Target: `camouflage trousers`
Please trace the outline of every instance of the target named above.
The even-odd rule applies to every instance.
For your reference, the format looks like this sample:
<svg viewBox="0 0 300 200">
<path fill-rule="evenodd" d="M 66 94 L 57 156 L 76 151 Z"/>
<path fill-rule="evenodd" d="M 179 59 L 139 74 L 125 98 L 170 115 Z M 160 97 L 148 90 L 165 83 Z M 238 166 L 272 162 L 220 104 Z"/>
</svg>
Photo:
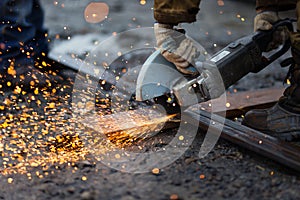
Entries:
<svg viewBox="0 0 300 200">
<path fill-rule="evenodd" d="M 291 32 L 290 35 L 292 54 L 293 64 L 291 64 L 287 77 L 290 81 L 291 85 L 285 90 L 284 95 L 285 96 L 289 98 L 290 100 L 288 101 L 291 107 L 297 108 L 297 109 L 300 113 L 300 1 L 297 1 L 296 11 L 297 19 L 297 29 L 295 32 Z"/>
</svg>

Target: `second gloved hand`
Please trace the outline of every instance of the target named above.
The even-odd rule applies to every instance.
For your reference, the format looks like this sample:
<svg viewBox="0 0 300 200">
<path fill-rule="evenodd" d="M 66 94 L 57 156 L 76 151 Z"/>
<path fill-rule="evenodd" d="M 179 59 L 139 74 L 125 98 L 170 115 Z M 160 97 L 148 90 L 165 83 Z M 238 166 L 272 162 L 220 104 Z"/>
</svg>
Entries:
<svg viewBox="0 0 300 200">
<path fill-rule="evenodd" d="M 258 13 L 254 19 L 254 31 L 267 31 L 272 29 L 274 23 L 280 20 L 279 16 L 278 16 L 277 12 L 271 11 L 265 11 Z M 289 37 L 289 33 L 286 27 L 280 27 L 274 32 L 273 37 L 273 39 L 268 46 L 266 51 L 270 51 L 277 48 L 277 47 L 285 42 Z"/>
<path fill-rule="evenodd" d="M 160 49 L 161 53 L 166 59 L 174 64 L 179 71 L 185 74 L 191 75 L 195 75 L 198 73 L 187 68 L 191 65 L 193 66 L 195 62 L 195 59 L 199 57 L 200 53 L 195 46 L 192 40 L 186 37 L 185 34 L 173 29 L 173 26 L 171 25 L 156 23 L 154 26 L 154 31 L 157 43 L 158 48 Z"/>
</svg>

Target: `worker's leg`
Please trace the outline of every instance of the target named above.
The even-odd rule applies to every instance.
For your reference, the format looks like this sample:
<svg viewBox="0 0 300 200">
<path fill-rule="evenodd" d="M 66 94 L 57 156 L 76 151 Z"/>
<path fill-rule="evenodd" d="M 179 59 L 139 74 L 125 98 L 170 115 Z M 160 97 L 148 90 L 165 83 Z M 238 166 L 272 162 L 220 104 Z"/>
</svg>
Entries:
<svg viewBox="0 0 300 200">
<path fill-rule="evenodd" d="M 290 82 L 290 86 L 285 90 L 283 96 L 281 97 L 276 105 L 269 109 L 259 109 L 253 110 L 247 113 L 242 123 L 251 127 L 273 135 L 283 139 L 290 140 L 297 138 L 300 138 L 300 1 L 298 1 L 296 10 L 297 14 L 297 31 L 290 34 L 291 43 L 292 49 L 292 58 L 286 61 L 290 61 L 286 63 L 290 65 L 289 71 L 287 77 L 288 82 Z"/>
<path fill-rule="evenodd" d="M 0 70 L 6 69 L 12 59 L 16 60 L 16 61 L 23 60 L 19 62 L 31 62 L 35 56 L 43 52 L 47 53 L 48 47 L 45 28 L 44 30 L 43 26 L 43 22 L 44 18 L 43 11 L 38 0 L 1 0 L 0 3 Z"/>
</svg>

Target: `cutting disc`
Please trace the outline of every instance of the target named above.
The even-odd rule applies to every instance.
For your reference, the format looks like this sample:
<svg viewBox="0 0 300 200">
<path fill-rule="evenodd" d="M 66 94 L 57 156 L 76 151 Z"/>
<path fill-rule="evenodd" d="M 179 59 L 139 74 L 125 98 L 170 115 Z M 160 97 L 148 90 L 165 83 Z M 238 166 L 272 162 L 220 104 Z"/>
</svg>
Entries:
<svg viewBox="0 0 300 200">
<path fill-rule="evenodd" d="M 161 54 L 159 50 L 157 50 L 148 58 L 142 67 L 137 79 L 136 92 L 136 101 L 143 101 L 153 99 L 155 98 L 171 92 L 172 88 L 174 82 L 183 76 L 183 74 L 179 72 L 176 68 L 174 64 L 166 60 Z M 193 70 L 197 70 L 194 67 Z"/>
</svg>

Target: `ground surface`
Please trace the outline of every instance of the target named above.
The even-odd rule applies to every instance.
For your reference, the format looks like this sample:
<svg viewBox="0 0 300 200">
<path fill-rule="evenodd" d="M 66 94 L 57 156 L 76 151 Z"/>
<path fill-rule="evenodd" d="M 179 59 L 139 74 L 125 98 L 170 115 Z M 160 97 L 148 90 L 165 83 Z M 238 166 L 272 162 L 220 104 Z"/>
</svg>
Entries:
<svg viewBox="0 0 300 200">
<path fill-rule="evenodd" d="M 75 94 L 72 88 L 73 80 L 58 82 L 55 90 L 48 88 L 51 95 L 45 93 L 33 91 L 23 95 L 17 95 L 8 90 L 4 96 L 3 102 L 12 102 L 4 105 L 11 108 L 2 109 L 1 130 L 4 146 L 0 146 L 2 153 L 1 163 L 0 194 L 0 199 L 120 199 L 124 200 L 139 199 L 298 199 L 300 180 L 297 173 L 272 161 L 223 140 L 219 140 L 216 146 L 203 160 L 198 157 L 199 148 L 203 140 L 203 132 L 199 131 L 196 138 L 191 145 L 180 158 L 169 165 L 159 169 L 154 166 L 154 170 L 139 174 L 122 172 L 97 161 L 100 151 L 109 147 L 98 148 L 92 144 L 97 137 L 92 137 L 93 142 L 89 138 L 93 132 L 86 128 L 79 125 L 74 117 L 70 117 L 74 109 L 70 108 L 70 96 Z M 74 0 L 51 1 L 42 0 L 46 13 L 46 25 L 49 29 L 52 40 L 52 51 L 64 58 L 77 57 L 85 59 L 88 53 L 95 53 L 103 49 L 97 45 L 115 33 L 129 30 L 137 26 L 146 27 L 152 26 L 153 20 L 151 10 L 153 1 L 147 1 L 145 5 L 141 5 L 139 1 L 106 1 L 110 8 L 110 12 L 106 20 L 97 24 L 86 23 L 83 15 L 84 9 L 90 1 Z M 202 44 L 210 53 L 214 53 L 230 41 L 251 33 L 252 29 L 252 19 L 254 15 L 253 2 L 242 3 L 238 1 L 224 0 L 225 6 L 217 6 L 217 1 L 203 1 L 202 10 L 198 17 L 200 21 L 187 27 L 189 34 L 198 41 L 203 40 Z M 286 72 L 275 64 L 258 74 L 247 76 L 231 89 L 244 90 L 281 85 Z M 153 42 L 146 30 L 144 33 L 135 33 L 133 38 L 125 37 L 122 44 L 110 42 L 104 43 L 105 50 L 118 53 L 123 46 L 137 46 L 142 45 L 147 41 Z M 177 130 L 172 130 L 157 135 L 151 140 L 143 142 L 137 144 L 145 146 L 140 152 L 163 147 L 173 138 Z M 89 102 L 88 98 L 94 90 L 78 90 L 90 86 L 85 82 L 76 87 L 83 102 Z M 138 65 L 144 61 L 146 52 L 142 50 L 141 57 L 131 56 L 123 58 L 131 62 L 122 65 Z M 70 71 L 67 75 L 64 71 L 56 73 L 62 76 L 74 75 Z M 34 98 L 41 99 L 39 104 Z"/>
</svg>

